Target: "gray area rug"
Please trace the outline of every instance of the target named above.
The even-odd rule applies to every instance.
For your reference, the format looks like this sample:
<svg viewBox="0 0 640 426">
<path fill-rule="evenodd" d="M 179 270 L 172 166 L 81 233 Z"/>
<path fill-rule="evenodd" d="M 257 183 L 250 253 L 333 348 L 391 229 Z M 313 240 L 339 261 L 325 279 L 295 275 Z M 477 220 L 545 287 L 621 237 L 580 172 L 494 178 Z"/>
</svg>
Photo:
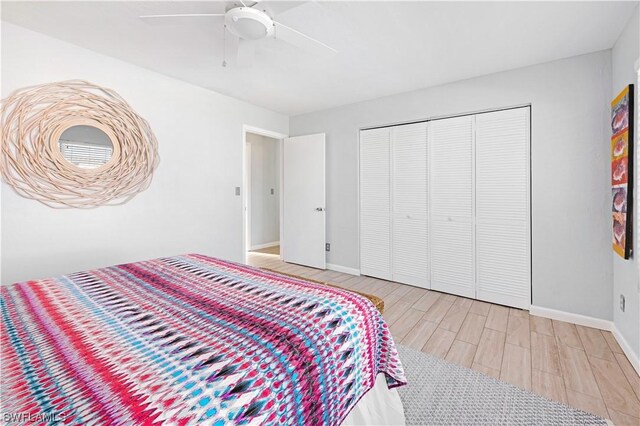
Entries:
<svg viewBox="0 0 640 426">
<path fill-rule="evenodd" d="M 604 425 L 608 424 L 604 419 L 547 399 L 543 397 L 468 369 L 398 344 L 398 351 L 404 367 L 408 385 L 398 388 L 405 410 L 407 425 Z"/>
</svg>

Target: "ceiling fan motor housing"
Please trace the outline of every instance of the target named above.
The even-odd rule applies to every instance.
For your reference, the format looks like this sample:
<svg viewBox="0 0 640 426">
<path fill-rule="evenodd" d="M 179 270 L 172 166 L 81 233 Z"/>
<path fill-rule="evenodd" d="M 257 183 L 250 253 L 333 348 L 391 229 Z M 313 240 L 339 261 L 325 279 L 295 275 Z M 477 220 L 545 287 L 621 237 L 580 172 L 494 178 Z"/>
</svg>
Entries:
<svg viewBox="0 0 640 426">
<path fill-rule="evenodd" d="M 245 7 L 237 7 L 226 12 L 225 17 L 225 23 L 230 32 L 243 39 L 252 40 L 257 40 L 269 36 L 273 34 L 274 26 L 273 20 L 265 13 L 259 10 Z"/>
</svg>

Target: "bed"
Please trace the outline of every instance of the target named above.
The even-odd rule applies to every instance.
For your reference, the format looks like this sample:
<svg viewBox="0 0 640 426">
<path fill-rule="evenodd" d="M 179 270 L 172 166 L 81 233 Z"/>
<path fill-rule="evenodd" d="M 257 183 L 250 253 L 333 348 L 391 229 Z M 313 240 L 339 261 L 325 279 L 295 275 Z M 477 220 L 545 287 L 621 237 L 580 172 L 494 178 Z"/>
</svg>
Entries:
<svg viewBox="0 0 640 426">
<path fill-rule="evenodd" d="M 19 416 L 12 420 L 93 424 L 191 424 L 202 422 L 214 425 L 237 424 L 319 424 L 329 425 L 379 423 L 403 424 L 402 404 L 394 388 L 405 384 L 403 369 L 388 328 L 375 306 L 363 296 L 336 288 L 201 255 L 193 254 L 131 263 L 49 279 L 19 283 L 2 287 L 1 379 L 3 416 Z"/>
</svg>

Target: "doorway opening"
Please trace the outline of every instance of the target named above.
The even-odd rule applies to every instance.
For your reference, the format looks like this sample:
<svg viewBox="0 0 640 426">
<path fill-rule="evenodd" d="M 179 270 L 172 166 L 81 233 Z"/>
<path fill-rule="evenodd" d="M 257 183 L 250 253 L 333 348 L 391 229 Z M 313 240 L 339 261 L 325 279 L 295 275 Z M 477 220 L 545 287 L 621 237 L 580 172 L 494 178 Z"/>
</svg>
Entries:
<svg viewBox="0 0 640 426">
<path fill-rule="evenodd" d="M 282 174 L 282 140 L 284 136 L 259 129 L 245 127 L 244 148 L 244 167 L 245 171 L 244 182 L 244 208 L 245 212 L 244 223 L 244 254 L 246 262 L 248 254 L 280 258 L 281 226 L 282 209 L 281 202 Z"/>
</svg>

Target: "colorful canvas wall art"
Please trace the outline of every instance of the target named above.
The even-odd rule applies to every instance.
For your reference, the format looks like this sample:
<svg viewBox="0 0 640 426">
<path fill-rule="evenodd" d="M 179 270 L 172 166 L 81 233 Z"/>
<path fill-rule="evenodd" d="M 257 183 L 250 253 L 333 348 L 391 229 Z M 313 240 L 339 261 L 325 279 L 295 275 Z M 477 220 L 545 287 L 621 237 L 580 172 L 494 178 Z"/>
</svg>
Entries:
<svg viewBox="0 0 640 426">
<path fill-rule="evenodd" d="M 612 245 L 615 252 L 626 260 L 630 257 L 632 248 L 632 209 L 633 177 L 633 134 L 634 101 L 633 96 L 634 92 L 633 85 L 629 85 L 611 102 L 611 126 L 612 130 L 611 145 L 612 222 Z"/>
</svg>

